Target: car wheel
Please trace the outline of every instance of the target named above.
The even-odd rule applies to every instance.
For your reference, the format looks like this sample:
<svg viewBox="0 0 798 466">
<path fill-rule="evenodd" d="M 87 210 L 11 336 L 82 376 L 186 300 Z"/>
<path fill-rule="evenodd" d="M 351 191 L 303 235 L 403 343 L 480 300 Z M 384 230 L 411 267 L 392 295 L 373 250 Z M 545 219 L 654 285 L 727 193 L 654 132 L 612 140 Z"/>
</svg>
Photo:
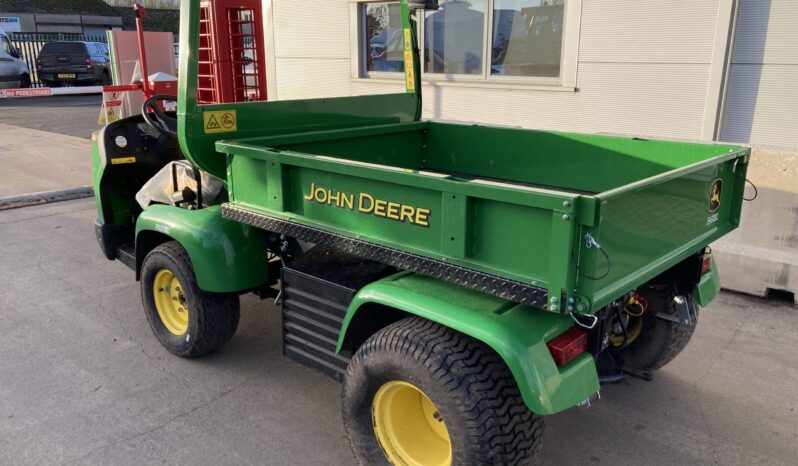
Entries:
<svg viewBox="0 0 798 466">
<path fill-rule="evenodd" d="M 390 325 L 372 336 L 357 350 L 348 367 L 342 392 L 342 411 L 345 430 L 357 461 L 364 466 L 433 465 L 438 466 L 527 465 L 539 462 L 544 423 L 543 418 L 529 411 L 508 368 L 497 354 L 483 343 L 436 323 L 415 317 L 410 317 Z"/>
<path fill-rule="evenodd" d="M 240 311 L 239 296 L 233 293 L 209 293 L 198 288 L 188 253 L 176 242 L 168 242 L 157 247 L 147 255 L 142 266 L 141 277 L 141 289 L 142 301 L 146 316 L 152 330 L 159 342 L 172 353 L 184 357 L 196 357 L 211 352 L 232 338 L 238 326 Z"/>
<path fill-rule="evenodd" d="M 30 88 L 31 86 L 31 80 L 29 75 L 27 74 L 22 74 L 20 78 L 20 88 Z"/>
</svg>

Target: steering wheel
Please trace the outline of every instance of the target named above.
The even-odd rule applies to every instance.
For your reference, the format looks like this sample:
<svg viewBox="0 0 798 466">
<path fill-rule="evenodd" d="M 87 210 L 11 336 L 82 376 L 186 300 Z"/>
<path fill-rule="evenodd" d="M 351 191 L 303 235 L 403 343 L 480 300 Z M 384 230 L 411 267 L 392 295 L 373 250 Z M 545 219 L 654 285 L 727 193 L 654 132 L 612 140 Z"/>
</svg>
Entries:
<svg viewBox="0 0 798 466">
<path fill-rule="evenodd" d="M 163 135 L 171 137 L 177 135 L 177 119 L 165 113 L 157 103 L 161 101 L 177 101 L 177 97 L 172 95 L 156 95 L 147 99 L 142 106 L 142 116 L 148 125 Z"/>
</svg>

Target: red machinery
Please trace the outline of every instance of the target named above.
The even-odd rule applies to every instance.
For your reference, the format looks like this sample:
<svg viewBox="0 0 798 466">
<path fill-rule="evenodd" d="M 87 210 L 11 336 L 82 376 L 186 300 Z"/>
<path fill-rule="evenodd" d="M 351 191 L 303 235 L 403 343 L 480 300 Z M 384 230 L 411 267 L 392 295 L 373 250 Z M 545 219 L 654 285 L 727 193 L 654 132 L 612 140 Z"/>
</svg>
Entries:
<svg viewBox="0 0 798 466">
<path fill-rule="evenodd" d="M 222 103 L 266 100 L 265 59 L 263 33 L 262 7 L 260 0 L 214 0 L 201 2 L 200 11 L 200 39 L 198 67 L 198 103 Z"/>
<path fill-rule="evenodd" d="M 200 40 L 198 67 L 198 103 L 223 103 L 267 100 L 262 9 L 260 0 L 206 0 L 201 3 Z M 141 84 L 105 86 L 104 90 L 122 92 L 141 89 L 146 98 L 159 94 L 176 95 L 176 81 L 151 82 L 148 78 L 147 60 L 144 42 L 143 21 L 146 17 L 146 10 L 136 3 L 135 7 L 137 34 L 142 80 Z"/>
</svg>

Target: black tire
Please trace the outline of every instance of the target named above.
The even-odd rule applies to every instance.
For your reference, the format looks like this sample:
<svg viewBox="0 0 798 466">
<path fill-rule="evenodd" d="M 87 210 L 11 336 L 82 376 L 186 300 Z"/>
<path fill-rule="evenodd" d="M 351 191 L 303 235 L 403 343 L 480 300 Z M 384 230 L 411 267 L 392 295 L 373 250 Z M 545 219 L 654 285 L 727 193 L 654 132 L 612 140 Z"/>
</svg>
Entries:
<svg viewBox="0 0 798 466">
<path fill-rule="evenodd" d="M 144 259 L 141 272 L 141 289 L 142 301 L 146 316 L 153 333 L 162 345 L 171 352 L 182 357 L 197 357 L 211 352 L 232 338 L 237 328 L 240 314 L 240 306 L 238 294 L 208 293 L 198 288 L 188 253 L 176 242 L 167 242 L 153 249 Z M 156 275 L 160 270 L 167 270 L 173 273 L 183 287 L 188 315 L 188 324 L 185 333 L 178 335 L 168 330 L 161 318 L 156 307 L 153 286 Z"/>
<path fill-rule="evenodd" d="M 378 390 L 388 382 L 397 381 L 406 382 L 419 388 L 434 405 L 444 422 L 451 441 L 452 464 L 460 466 L 477 465 L 513 465 L 536 464 L 539 460 L 544 424 L 543 418 L 529 411 L 522 399 L 514 378 L 501 358 L 485 344 L 436 323 L 415 317 L 409 317 L 386 327 L 369 338 L 357 351 L 349 364 L 343 385 L 342 408 L 344 426 L 354 454 L 360 464 L 369 466 L 390 464 L 377 438 L 373 418 L 373 403 Z"/>
<path fill-rule="evenodd" d="M 686 347 L 695 331 L 697 322 L 693 321 L 692 325 L 683 325 L 668 319 L 677 319 L 677 311 L 674 299 L 676 294 L 672 286 L 645 286 L 636 291 L 648 301 L 648 308 L 643 316 L 642 329 L 638 338 L 627 346 L 615 353 L 617 360 L 623 366 L 643 371 L 653 371 L 661 368 L 670 362 Z M 688 297 L 698 313 L 698 306 L 694 301 L 692 297 Z"/>
<path fill-rule="evenodd" d="M 31 86 L 31 80 L 29 75 L 27 74 L 22 74 L 20 78 L 20 88 L 30 88 Z"/>
</svg>

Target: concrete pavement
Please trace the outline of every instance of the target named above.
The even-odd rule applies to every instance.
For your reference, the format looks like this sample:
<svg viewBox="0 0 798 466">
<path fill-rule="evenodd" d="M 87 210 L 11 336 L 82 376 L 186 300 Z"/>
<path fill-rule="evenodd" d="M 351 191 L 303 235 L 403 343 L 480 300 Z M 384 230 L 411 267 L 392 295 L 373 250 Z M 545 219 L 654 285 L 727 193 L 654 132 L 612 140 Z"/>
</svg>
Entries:
<svg viewBox="0 0 798 466">
<path fill-rule="evenodd" d="M 99 127 L 97 122 L 103 97 L 99 94 L 87 95 L 56 96 L 33 98 L 0 99 L 0 123 L 88 139 L 91 137 L 91 133 Z"/>
<path fill-rule="evenodd" d="M 340 386 L 335 381 L 281 357 L 280 317 L 276 307 L 251 295 L 243 296 L 241 325 L 235 338 L 218 352 L 197 360 L 180 359 L 167 353 L 151 334 L 139 302 L 139 291 L 131 270 L 101 257 L 92 232 L 94 201 L 87 199 L 0 212 L 0 368 L 0 464 L 89 464 L 93 465 L 192 464 L 342 465 L 354 463 L 339 421 Z M 602 389 L 602 399 L 587 410 L 574 409 L 548 418 L 543 460 L 546 465 L 612 464 L 619 465 L 765 465 L 794 464 L 798 446 L 798 358 L 793 347 L 798 327 L 798 308 L 732 294 L 724 294 L 703 312 L 692 344 L 651 382 L 634 380 Z"/>
<path fill-rule="evenodd" d="M 0 197 L 12 196 L 37 192 L 73 188 L 91 184 L 91 140 L 83 138 L 59 134 L 0 123 Z"/>
</svg>

